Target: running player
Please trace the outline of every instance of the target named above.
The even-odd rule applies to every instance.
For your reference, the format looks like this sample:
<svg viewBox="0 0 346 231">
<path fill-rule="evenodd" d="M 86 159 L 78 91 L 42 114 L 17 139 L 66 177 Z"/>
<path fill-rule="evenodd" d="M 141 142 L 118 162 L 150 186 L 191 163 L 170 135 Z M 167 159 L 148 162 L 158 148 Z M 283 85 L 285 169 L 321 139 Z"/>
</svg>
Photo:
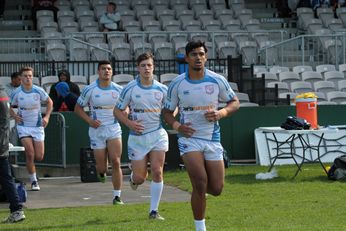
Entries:
<svg viewBox="0 0 346 231">
<path fill-rule="evenodd" d="M 91 148 L 93 149 L 96 162 L 96 168 L 98 175 L 100 181 L 104 183 L 106 180 L 108 158 L 112 164 L 113 201 L 113 204 L 123 204 L 121 198 L 122 172 L 120 162 L 122 150 L 122 142 L 121 135 L 122 133 L 120 125 L 113 115 L 113 109 L 119 97 L 122 87 L 111 81 L 113 73 L 111 63 L 108 61 L 100 61 L 98 65 L 98 72 L 99 78 L 88 86 L 85 87 L 77 102 L 74 111 L 85 121 L 89 124 L 89 135 Z M 85 105 L 90 107 L 90 117 L 84 110 Z"/>
<path fill-rule="evenodd" d="M 130 178 L 130 184 L 132 189 L 136 190 L 138 186 L 146 180 L 147 176 L 147 164 L 150 163 L 152 178 L 150 189 L 151 197 L 149 215 L 149 219 L 165 220 L 158 212 L 158 209 L 163 189 L 163 169 L 165 157 L 165 153 L 168 149 L 168 136 L 166 131 L 162 128 L 161 119 L 161 111 L 167 92 L 166 86 L 153 79 L 154 63 L 154 56 L 150 53 L 143 53 L 137 59 L 137 67 L 139 74 L 137 78 L 126 85 L 121 94 L 119 102 L 114 110 L 115 116 L 130 129 L 128 144 L 128 156 L 131 161 L 131 166 L 132 172 Z M 128 107 L 130 111 L 128 118 L 123 111 Z"/>
<path fill-rule="evenodd" d="M 44 157 L 44 140 L 45 136 L 44 129 L 48 124 L 52 109 L 52 101 L 46 92 L 40 87 L 33 85 L 33 76 L 34 70 L 30 67 L 24 67 L 20 70 L 21 82 L 21 86 L 14 90 L 11 95 L 11 108 L 10 112 L 12 117 L 15 119 L 18 136 L 25 149 L 26 161 L 26 166 L 31 183 L 31 189 L 34 191 L 39 191 L 40 187 L 37 180 L 36 169 L 34 161 L 41 161 Z M 41 103 L 46 103 L 46 111 L 44 117 L 41 116 Z M 14 105 L 18 107 L 17 114 L 13 109 Z"/>
<path fill-rule="evenodd" d="M 188 71 L 180 75 L 170 83 L 163 113 L 166 122 L 179 132 L 178 144 L 183 161 L 189 175 L 192 186 L 191 204 L 195 223 L 196 230 L 201 231 L 206 230 L 205 221 L 206 199 L 206 193 L 216 196 L 220 195 L 222 191 L 224 183 L 224 173 L 223 150 L 220 141 L 220 129 L 218 121 L 224 117 L 229 116 L 239 109 L 239 101 L 225 78 L 205 68 L 205 64 L 207 60 L 207 49 L 203 41 L 192 41 L 185 46 L 186 55 L 185 59 L 188 64 Z M 178 105 L 180 116 L 180 122 L 176 121 L 174 115 L 174 111 Z M 219 109 L 219 102 L 226 102 L 227 104 L 224 108 Z"/>
</svg>

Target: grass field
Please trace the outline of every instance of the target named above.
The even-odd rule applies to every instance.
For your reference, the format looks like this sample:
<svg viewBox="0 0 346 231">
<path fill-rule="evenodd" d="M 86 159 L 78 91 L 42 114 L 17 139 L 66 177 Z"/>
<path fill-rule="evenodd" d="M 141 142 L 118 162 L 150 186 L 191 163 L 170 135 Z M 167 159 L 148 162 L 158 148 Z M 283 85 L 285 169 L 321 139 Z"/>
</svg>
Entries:
<svg viewBox="0 0 346 231">
<path fill-rule="evenodd" d="M 302 171 L 296 178 L 292 179 L 296 166 L 277 166 L 279 177 L 274 179 L 262 181 L 254 179 L 257 172 L 265 172 L 267 168 L 258 166 L 232 166 L 227 169 L 224 190 L 220 197 L 208 196 L 207 205 L 206 223 L 208 231 L 234 230 L 239 231 L 315 231 L 319 230 L 328 231 L 337 231 L 346 230 L 346 204 L 344 199 L 346 195 L 346 182 L 336 182 L 328 180 L 320 165 L 316 164 L 305 164 Z M 24 222 L 16 224 L 0 224 L 0 230 L 137 230 L 154 231 L 169 230 L 176 231 L 195 230 L 189 202 L 182 203 L 161 203 L 160 212 L 166 221 L 155 221 L 149 220 L 143 211 L 147 210 L 148 204 L 130 204 L 123 206 L 101 206 L 53 209 L 30 209 L 25 210 L 27 218 Z M 165 183 L 176 186 L 184 190 L 192 191 L 186 171 L 165 172 Z M 8 210 L 1 209 L 0 217 L 8 216 Z"/>
</svg>

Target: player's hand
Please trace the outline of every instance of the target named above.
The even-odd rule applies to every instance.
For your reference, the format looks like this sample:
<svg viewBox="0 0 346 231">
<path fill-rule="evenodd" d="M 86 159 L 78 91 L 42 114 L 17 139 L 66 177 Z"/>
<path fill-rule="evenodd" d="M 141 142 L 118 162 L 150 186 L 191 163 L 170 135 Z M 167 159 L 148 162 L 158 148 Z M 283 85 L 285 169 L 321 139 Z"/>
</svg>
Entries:
<svg viewBox="0 0 346 231">
<path fill-rule="evenodd" d="M 140 135 L 144 131 L 144 127 L 141 122 L 141 120 L 133 120 L 132 122 L 131 120 L 130 126 L 130 130 L 131 130 Z"/>
<path fill-rule="evenodd" d="M 95 128 L 99 128 L 97 127 L 101 126 L 101 122 L 98 120 L 90 120 L 89 122 L 89 126 Z"/>
<path fill-rule="evenodd" d="M 21 116 L 20 116 L 17 114 L 13 117 L 14 119 L 17 124 L 22 122 L 23 121 Z"/>
<path fill-rule="evenodd" d="M 185 137 L 190 138 L 196 130 L 191 127 L 191 124 L 193 123 L 187 122 L 189 123 L 182 124 L 179 126 L 178 131 L 180 133 Z"/>
<path fill-rule="evenodd" d="M 221 119 L 221 115 L 218 110 L 208 110 L 204 115 L 207 121 L 212 122 L 213 122 L 217 121 Z"/>
<path fill-rule="evenodd" d="M 42 118 L 42 125 L 44 128 L 48 125 L 49 121 L 49 117 L 45 116 Z"/>
</svg>

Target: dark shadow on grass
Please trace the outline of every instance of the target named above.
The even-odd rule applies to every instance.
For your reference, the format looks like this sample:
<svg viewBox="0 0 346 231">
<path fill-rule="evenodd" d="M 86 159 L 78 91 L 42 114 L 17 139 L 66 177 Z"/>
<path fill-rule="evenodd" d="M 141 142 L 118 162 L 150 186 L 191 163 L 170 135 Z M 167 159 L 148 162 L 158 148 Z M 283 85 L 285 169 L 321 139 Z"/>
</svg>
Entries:
<svg viewBox="0 0 346 231">
<path fill-rule="evenodd" d="M 115 223 L 110 221 L 108 222 L 102 221 L 102 219 L 96 218 L 98 219 L 89 220 L 82 224 L 67 224 L 42 226 L 33 228 L 25 228 L 21 227 L 20 229 L 16 228 L 15 227 L 16 224 L 7 224 L 12 227 L 10 228 L 1 228 L 1 231 L 9 231 L 18 230 L 23 231 L 42 230 L 48 230 L 52 229 L 59 230 L 69 229 L 82 230 L 86 227 L 88 227 L 98 225 L 112 226 L 116 224 Z M 123 225 L 130 222 L 133 222 L 133 219 L 126 219 L 122 220 L 117 220 L 117 225 L 121 224 Z M 25 221 L 21 222 L 23 223 L 17 223 L 20 224 L 25 223 Z"/>
</svg>

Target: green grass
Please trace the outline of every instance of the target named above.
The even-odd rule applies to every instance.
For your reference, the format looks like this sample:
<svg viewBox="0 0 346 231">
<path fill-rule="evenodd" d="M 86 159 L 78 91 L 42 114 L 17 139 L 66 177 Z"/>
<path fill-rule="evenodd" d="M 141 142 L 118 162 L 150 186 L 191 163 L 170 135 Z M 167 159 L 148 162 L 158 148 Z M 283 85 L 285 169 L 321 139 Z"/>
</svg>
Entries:
<svg viewBox="0 0 346 231">
<path fill-rule="evenodd" d="M 260 181 L 255 179 L 255 173 L 265 172 L 268 168 L 257 166 L 233 166 L 227 169 L 224 190 L 220 197 L 208 196 L 207 203 L 206 223 L 208 231 L 214 230 L 257 231 L 331 231 L 335 230 L 340 231 L 346 229 L 346 205 L 345 201 L 346 189 L 346 182 L 336 182 L 328 180 L 320 165 L 316 164 L 305 164 L 302 171 L 296 178 L 292 179 L 296 166 L 278 166 L 279 177 L 271 180 Z M 25 210 L 27 218 L 24 222 L 17 224 L 0 224 L 0 230 L 132 230 L 143 230 L 147 231 L 154 230 L 172 230 L 177 231 L 194 230 L 194 227 L 190 203 L 186 202 L 178 203 L 160 203 L 160 213 L 167 219 L 163 221 L 156 221 L 148 220 L 146 212 L 149 204 L 130 204 L 123 206 L 101 206 L 54 209 L 29 209 Z M 185 171 L 165 172 L 165 183 L 176 186 L 182 189 L 191 191 L 190 183 Z M 8 216 L 8 210 L 2 209 L 0 213 L 0 217 Z"/>
</svg>

